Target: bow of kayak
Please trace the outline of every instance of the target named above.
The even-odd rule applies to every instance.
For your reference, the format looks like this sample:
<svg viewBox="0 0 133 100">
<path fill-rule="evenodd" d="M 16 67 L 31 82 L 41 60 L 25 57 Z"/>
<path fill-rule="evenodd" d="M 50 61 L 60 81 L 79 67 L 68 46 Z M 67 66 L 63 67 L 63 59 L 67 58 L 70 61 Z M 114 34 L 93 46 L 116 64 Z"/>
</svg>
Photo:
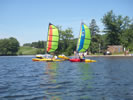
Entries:
<svg viewBox="0 0 133 100">
<path fill-rule="evenodd" d="M 32 61 L 46 61 L 46 59 L 45 58 L 41 59 L 37 58 L 32 58 Z"/>
<path fill-rule="evenodd" d="M 85 60 L 84 59 L 74 58 L 73 59 L 69 59 L 69 61 L 74 62 L 84 62 Z"/>
<path fill-rule="evenodd" d="M 61 61 L 65 61 L 61 59 L 55 59 L 47 58 L 49 59 L 45 58 L 41 59 L 37 58 L 33 58 L 32 61 L 41 61 L 52 62 Z"/>
<path fill-rule="evenodd" d="M 69 60 L 69 57 L 60 55 L 57 57 L 65 60 Z"/>
<path fill-rule="evenodd" d="M 86 59 L 85 58 L 85 62 L 96 62 L 96 60 Z"/>
<path fill-rule="evenodd" d="M 96 62 L 96 60 L 86 59 L 72 58 L 74 59 L 69 59 L 69 61 L 74 62 Z"/>
</svg>

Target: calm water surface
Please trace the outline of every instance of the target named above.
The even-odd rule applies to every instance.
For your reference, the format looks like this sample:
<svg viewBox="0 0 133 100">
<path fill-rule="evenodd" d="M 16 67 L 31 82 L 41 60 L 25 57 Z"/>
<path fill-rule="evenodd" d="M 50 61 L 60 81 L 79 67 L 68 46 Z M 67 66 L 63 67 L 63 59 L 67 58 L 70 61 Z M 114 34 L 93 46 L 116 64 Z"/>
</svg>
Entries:
<svg viewBox="0 0 133 100">
<path fill-rule="evenodd" d="M 72 63 L 68 61 L 60 62 L 32 62 L 32 57 L 0 57 L 0 100 L 133 100 L 133 57 L 93 57 L 90 59 L 94 59 L 98 61 L 95 63 Z"/>
</svg>

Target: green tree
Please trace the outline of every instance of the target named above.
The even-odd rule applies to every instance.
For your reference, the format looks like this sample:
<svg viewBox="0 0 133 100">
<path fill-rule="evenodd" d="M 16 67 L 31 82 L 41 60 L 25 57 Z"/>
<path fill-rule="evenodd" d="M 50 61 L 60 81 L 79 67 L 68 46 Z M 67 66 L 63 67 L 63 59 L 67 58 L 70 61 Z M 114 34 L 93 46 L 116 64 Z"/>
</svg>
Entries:
<svg viewBox="0 0 133 100">
<path fill-rule="evenodd" d="M 98 35 L 99 31 L 99 28 L 96 23 L 95 19 L 92 19 L 90 25 L 89 26 L 91 34 L 91 43 L 89 49 L 91 52 L 91 53 L 95 54 L 93 53 L 97 53 L 101 52 L 101 49 L 102 45 L 101 47 L 102 43 L 101 40 L 102 42 L 102 37 L 99 33 Z"/>
<path fill-rule="evenodd" d="M 123 33 L 121 37 L 121 42 L 123 45 L 125 47 L 131 51 L 133 51 L 133 24 L 129 25 L 129 27 L 123 31 Z"/>
<path fill-rule="evenodd" d="M 38 43 L 36 42 L 32 42 L 31 44 L 31 48 L 32 47 L 38 48 Z"/>
<path fill-rule="evenodd" d="M 101 43 L 100 48 L 102 53 L 106 51 L 104 50 L 107 50 L 107 47 L 109 43 L 108 42 L 107 38 L 107 34 L 102 34 L 101 37 Z"/>
<path fill-rule="evenodd" d="M 8 51 L 8 47 L 7 49 L 9 42 L 9 40 L 7 39 L 1 39 L 0 42 L 0 55 L 7 55 Z"/>
<path fill-rule="evenodd" d="M 16 55 L 16 54 L 19 49 L 19 43 L 16 38 L 10 37 L 12 38 L 6 39 L 1 39 L 0 42 L 0 55 Z"/>
<path fill-rule="evenodd" d="M 44 41 L 38 41 L 37 44 L 37 48 L 44 48 Z"/>
<path fill-rule="evenodd" d="M 19 49 L 19 42 L 17 41 L 18 40 L 12 37 L 10 38 L 9 39 L 9 45 L 8 49 L 11 53 L 11 55 L 15 55 L 16 53 Z"/>
<path fill-rule="evenodd" d="M 45 41 L 40 41 L 40 40 L 37 42 L 32 42 L 30 46 L 29 44 L 29 46 L 37 48 L 44 48 L 45 46 Z M 23 45 L 26 46 L 27 46 L 28 43 L 27 43 L 25 44 Z"/>
<path fill-rule="evenodd" d="M 73 37 L 74 37 L 72 33 L 73 33 L 72 28 L 67 28 L 69 29 L 63 30 L 62 31 L 61 26 L 56 26 L 58 27 L 60 36 L 59 45 L 58 50 L 57 48 L 58 53 L 65 53 L 67 55 L 71 55 L 73 52 L 73 46 L 70 46 L 75 42 L 72 42 Z"/>
<path fill-rule="evenodd" d="M 100 34 L 95 34 L 95 36 L 92 36 L 91 42 L 89 50 L 92 52 L 90 53 L 94 53 L 93 54 L 101 52 L 102 43 L 102 39 Z M 99 50 L 100 50 L 100 51 L 99 52 Z"/>
<path fill-rule="evenodd" d="M 23 44 L 23 46 L 27 46 L 31 47 L 31 43 L 27 43 Z"/>
<path fill-rule="evenodd" d="M 102 21 L 105 26 L 104 32 L 106 32 L 107 36 L 107 38 L 109 45 L 120 45 L 121 43 L 121 38 L 120 40 L 123 31 L 128 27 L 130 21 L 128 17 L 127 16 L 123 18 L 121 15 L 116 16 L 113 12 L 112 10 L 110 11 L 106 14 L 104 16 L 102 19 Z"/>
<path fill-rule="evenodd" d="M 99 28 L 96 23 L 95 19 L 92 19 L 89 27 L 90 28 L 91 36 L 93 36 L 98 33 L 99 33 Z"/>
</svg>

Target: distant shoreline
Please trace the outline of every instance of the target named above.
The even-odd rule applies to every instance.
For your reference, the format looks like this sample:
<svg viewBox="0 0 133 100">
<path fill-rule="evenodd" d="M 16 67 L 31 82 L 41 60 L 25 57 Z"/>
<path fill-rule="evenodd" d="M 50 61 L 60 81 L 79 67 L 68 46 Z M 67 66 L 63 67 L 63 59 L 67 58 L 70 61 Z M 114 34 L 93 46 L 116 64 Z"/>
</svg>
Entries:
<svg viewBox="0 0 133 100">
<path fill-rule="evenodd" d="M 123 55 L 125 54 L 120 54 L 118 55 L 85 55 L 85 57 L 133 57 L 133 54 Z M 35 55 L 6 55 L 9 57 L 17 57 L 15 56 L 22 57 L 35 57 Z M 0 56 L 1 57 L 7 57 L 5 56 Z M 73 56 L 67 56 L 70 57 L 75 57 Z"/>
<path fill-rule="evenodd" d="M 126 55 L 123 54 L 119 55 L 87 55 L 84 57 L 133 57 L 133 55 Z"/>
</svg>

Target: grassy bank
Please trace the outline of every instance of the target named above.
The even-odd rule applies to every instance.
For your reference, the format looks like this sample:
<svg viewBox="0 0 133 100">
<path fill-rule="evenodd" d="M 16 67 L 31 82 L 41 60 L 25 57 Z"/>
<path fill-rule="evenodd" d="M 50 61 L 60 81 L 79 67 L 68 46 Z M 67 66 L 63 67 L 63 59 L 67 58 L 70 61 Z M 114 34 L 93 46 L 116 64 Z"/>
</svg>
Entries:
<svg viewBox="0 0 133 100">
<path fill-rule="evenodd" d="M 33 55 L 38 54 L 43 52 L 43 49 L 34 48 L 26 46 L 22 46 L 22 48 L 21 46 L 17 54 L 20 55 Z"/>
<path fill-rule="evenodd" d="M 44 50 L 42 47 L 42 49 L 30 47 L 26 46 L 22 46 L 21 48 L 20 46 L 19 52 L 18 50 L 17 55 L 33 55 L 40 54 L 44 54 Z M 90 54 L 87 56 L 124 56 L 124 53 L 115 53 L 111 55 L 104 55 L 101 53 L 97 53 L 95 54 Z M 129 54 L 133 54 L 133 52 L 129 52 Z M 66 54 L 66 56 L 67 56 L 67 55 Z M 72 54 L 72 56 L 73 56 L 73 55 Z"/>
</svg>

